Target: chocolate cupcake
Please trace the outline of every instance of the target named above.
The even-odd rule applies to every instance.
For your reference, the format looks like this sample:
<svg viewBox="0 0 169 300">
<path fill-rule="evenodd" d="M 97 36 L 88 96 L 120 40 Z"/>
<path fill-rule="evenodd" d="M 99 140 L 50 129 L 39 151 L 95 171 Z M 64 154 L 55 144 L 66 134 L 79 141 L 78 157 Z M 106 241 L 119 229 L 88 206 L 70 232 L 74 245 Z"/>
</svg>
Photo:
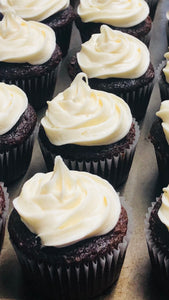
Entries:
<svg viewBox="0 0 169 300">
<path fill-rule="evenodd" d="M 169 288 L 168 284 L 169 278 L 169 231 L 168 233 L 169 228 L 168 209 L 169 203 L 168 198 L 169 200 L 169 186 L 165 187 L 163 190 L 163 194 L 158 198 L 157 198 L 155 203 L 152 203 L 152 207 L 148 209 L 148 214 L 147 212 L 145 223 L 146 227 L 145 231 L 146 235 L 146 239 L 152 267 L 153 274 L 157 284 L 161 287 L 169 294 Z"/>
<path fill-rule="evenodd" d="M 113 186 L 117 187 L 126 181 L 128 176 L 139 135 L 139 129 L 136 121 L 132 117 L 129 107 L 121 98 L 113 94 L 91 89 L 88 85 L 87 76 L 83 73 L 79 73 L 69 88 L 55 97 L 52 101 L 48 103 L 48 108 L 45 117 L 41 120 L 41 124 L 39 132 L 39 140 L 41 148 L 48 170 L 53 170 L 54 160 L 56 155 L 60 155 L 70 169 L 81 170 L 87 171 L 98 175 L 108 180 Z"/>
<path fill-rule="evenodd" d="M 73 8 L 70 4 L 70 0 L 61 0 L 43 1 L 43 5 L 41 0 L 31 1 L 33 0 L 3 0 L 3 3 L 0 4 L 0 11 L 3 13 L 13 10 L 16 14 L 22 18 L 27 21 L 36 21 L 41 22 L 51 27 L 54 31 L 56 35 L 56 40 L 62 51 L 64 57 L 67 53 L 69 46 L 72 28 L 72 24 L 75 18 L 75 14 Z"/>
<path fill-rule="evenodd" d="M 5 231 L 5 227 L 6 221 L 9 205 L 9 199 L 6 187 L 4 187 L 4 185 L 1 181 L 0 184 L 0 253 L 2 248 L 4 237 Z"/>
<path fill-rule="evenodd" d="M 28 22 L 13 14 L 7 13 L 0 23 L 1 48 L 0 51 L 0 81 L 10 84 L 15 84 L 24 90 L 28 97 L 30 104 L 37 110 L 44 106 L 47 100 L 51 100 L 55 88 L 57 73 L 57 68 L 62 56 L 61 51 L 58 45 L 57 46 L 54 32 L 50 27 L 39 22 L 31 21 Z"/>
<path fill-rule="evenodd" d="M 163 56 L 167 59 L 165 61 L 161 61 L 163 62 L 158 66 L 157 73 L 157 77 L 160 91 L 161 101 L 163 101 L 169 99 L 169 52 L 168 52 Z"/>
<path fill-rule="evenodd" d="M 45 174 L 41 173 L 36 174 L 29 180 L 25 183 L 19 196 L 14 201 L 14 209 L 9 218 L 8 228 L 11 242 L 15 250 L 25 276 L 29 283 L 32 282 L 35 289 L 41 294 L 49 299 L 72 300 L 81 300 L 91 298 L 103 293 L 108 288 L 118 279 L 125 256 L 128 243 L 128 221 L 127 212 L 121 205 L 119 196 L 108 182 L 95 175 L 90 174 L 86 172 L 69 171 L 59 156 L 55 160 L 55 166 L 53 171 Z"/>
<path fill-rule="evenodd" d="M 68 66 L 68 70 L 71 78 L 74 79 L 77 74 L 82 71 L 86 73 L 89 79 L 89 84 L 92 88 L 116 94 L 127 102 L 133 115 L 137 120 L 141 120 L 145 115 L 153 87 L 154 81 L 154 69 L 150 61 L 150 54 L 147 47 L 141 41 L 130 35 L 114 30 L 104 24 L 101 28 L 100 34 L 94 34 L 88 42 L 82 44 L 80 52 L 76 56 L 72 58 Z"/>
<path fill-rule="evenodd" d="M 158 166 L 160 186 L 164 187 L 168 184 L 169 180 L 169 132 L 168 128 L 169 118 L 169 100 L 165 100 L 161 104 L 160 110 L 155 114 L 159 117 L 153 122 L 150 132 L 150 137 L 151 141 L 153 144 L 156 156 Z"/>
<path fill-rule="evenodd" d="M 145 0 L 148 4 L 150 9 L 150 13 L 149 14 L 152 20 L 154 20 L 154 18 L 157 6 L 158 2 L 158 0 Z"/>
<path fill-rule="evenodd" d="M 33 146 L 35 131 L 35 127 L 37 119 L 36 114 L 33 108 L 28 104 L 28 100 L 26 95 L 21 89 L 16 86 L 12 85 L 8 85 L 4 83 L 0 83 L 0 146 L 0 180 L 8 184 L 14 181 L 20 177 L 24 175 L 28 168 L 31 158 Z"/>
<path fill-rule="evenodd" d="M 130 34 L 139 39 L 143 42 L 148 46 L 150 41 L 150 32 L 152 24 L 151 18 L 149 16 L 149 7 L 147 3 L 143 0 L 138 0 L 110 1 L 112 0 L 104 1 L 95 0 L 97 1 L 84 0 L 86 1 L 80 0 L 80 3 L 77 9 L 78 16 L 76 20 L 76 25 L 79 30 L 81 37 L 83 43 L 89 40 L 92 35 L 100 32 L 100 28 L 102 24 L 108 25 L 111 29 L 115 30 L 119 30 L 125 33 Z"/>
</svg>

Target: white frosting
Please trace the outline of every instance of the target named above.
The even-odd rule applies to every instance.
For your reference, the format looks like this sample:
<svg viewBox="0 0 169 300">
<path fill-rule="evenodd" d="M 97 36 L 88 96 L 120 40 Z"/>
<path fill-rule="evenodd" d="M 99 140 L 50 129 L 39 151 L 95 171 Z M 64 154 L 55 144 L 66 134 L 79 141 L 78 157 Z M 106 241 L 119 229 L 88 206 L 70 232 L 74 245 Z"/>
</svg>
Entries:
<svg viewBox="0 0 169 300">
<path fill-rule="evenodd" d="M 149 7 L 147 3 L 143 0 L 113 0 L 115 1 L 109 0 L 80 0 L 80 4 L 77 11 L 81 18 L 83 22 L 99 22 L 114 26 L 121 27 L 129 27 L 134 26 L 140 23 L 146 19 L 149 14 Z"/>
<path fill-rule="evenodd" d="M 129 132 L 132 121 L 132 116 L 129 108 L 126 102 L 116 95 L 96 90 L 91 89 L 88 84 L 87 76 L 83 73 L 79 73 L 74 80 L 69 88 L 58 95 L 51 101 L 48 102 L 48 108 L 45 116 L 41 121 L 47 136 L 51 143 L 55 145 L 62 145 L 71 143 L 75 144 L 92 146 L 93 145 L 105 145 L 113 143 L 122 139 Z"/>
<path fill-rule="evenodd" d="M 130 35 L 117 30 L 113 30 L 106 25 L 102 25 L 100 34 L 93 34 L 89 41 L 85 42 L 82 46 L 81 51 L 77 53 L 77 57 L 78 63 L 82 71 L 86 73 L 89 78 L 100 78 L 102 79 L 111 77 L 120 78 L 138 78 L 144 74 L 147 70 L 150 63 L 150 55 L 148 49 L 145 44 L 136 38 Z"/>
<path fill-rule="evenodd" d="M 163 188 L 163 192 L 164 192 L 162 196 L 162 204 L 158 212 L 158 215 L 161 221 L 168 229 L 169 231 L 169 185 L 165 188 Z"/>
<path fill-rule="evenodd" d="M 156 114 L 163 122 L 162 121 L 162 126 L 168 145 L 169 143 L 169 100 L 164 100 L 166 101 L 162 101 L 161 104 L 160 109 Z"/>
<path fill-rule="evenodd" d="M 67 8 L 70 4 L 70 0 L 19 0 L 1 0 L 0 7 L 0 11 L 3 13 L 11 10 L 11 9 L 15 11 L 17 15 L 21 17 L 26 20 L 42 21 L 56 13 Z"/>
<path fill-rule="evenodd" d="M 169 83 L 169 52 L 165 53 L 164 57 L 166 58 L 167 62 L 165 68 L 163 68 L 163 71 L 165 75 L 166 82 Z"/>
<path fill-rule="evenodd" d="M 167 20 L 169 20 L 169 11 L 167 11 L 166 16 Z"/>
<path fill-rule="evenodd" d="M 56 45 L 56 40 L 54 31 L 48 26 L 39 22 L 31 21 L 25 21 L 18 16 L 11 13 L 7 13 L 4 17 L 0 23 L 0 61 L 13 63 L 29 63 L 33 65 L 40 64 L 44 63 L 50 59 L 55 49 Z"/>
<path fill-rule="evenodd" d="M 28 100 L 26 95 L 21 89 L 14 85 L 9 85 L 1 82 L 0 85 L 0 135 L 2 135 L 8 132 L 17 122 L 26 109 L 28 104 Z"/>
<path fill-rule="evenodd" d="M 60 157 L 56 157 L 55 164 L 53 172 L 44 174 L 38 173 L 25 183 L 18 198 L 13 201 L 14 206 L 20 215 L 22 220 L 29 229 L 40 237 L 43 245 L 61 247 L 70 245 L 84 239 L 95 236 L 106 234 L 114 228 L 118 221 L 121 209 L 119 197 L 113 188 L 108 182 L 97 176 L 86 172 L 73 171 L 69 171 Z"/>
</svg>

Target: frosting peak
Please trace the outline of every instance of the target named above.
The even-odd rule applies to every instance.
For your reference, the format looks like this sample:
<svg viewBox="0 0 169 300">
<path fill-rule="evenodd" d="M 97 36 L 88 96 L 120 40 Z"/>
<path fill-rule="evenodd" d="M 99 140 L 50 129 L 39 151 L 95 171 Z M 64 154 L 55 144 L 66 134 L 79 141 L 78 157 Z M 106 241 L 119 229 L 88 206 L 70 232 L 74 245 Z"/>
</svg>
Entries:
<svg viewBox="0 0 169 300">
<path fill-rule="evenodd" d="M 89 86 L 87 76 L 83 73 L 79 73 L 72 83 L 70 87 L 55 97 L 52 101 L 48 102 L 48 108 L 45 117 L 40 121 L 50 142 L 55 145 L 75 144 L 88 146 L 97 145 L 107 145 L 120 140 L 129 132 L 132 121 L 132 116 L 129 108 L 126 102 L 116 95 L 92 89 Z"/>
<path fill-rule="evenodd" d="M 108 0 L 103 0 L 105 1 L 97 0 L 80 0 L 80 4 L 77 11 L 84 23 L 85 22 L 94 22 L 98 23 L 99 22 L 118 27 L 129 27 L 134 26 L 140 23 L 146 19 L 149 14 L 149 7 L 145 0 L 114 0 L 116 1 Z"/>
<path fill-rule="evenodd" d="M 108 182 L 97 176 L 86 172 L 73 171 L 69 171 L 60 157 L 55 157 L 55 166 L 53 172 L 44 174 L 38 173 L 25 183 L 19 196 L 13 202 L 15 208 L 18 212 L 22 220 L 29 229 L 40 237 L 43 245 L 50 246 L 62 247 L 70 245 L 84 239 L 94 236 L 106 234 L 114 228 L 118 221 L 121 209 L 119 197 L 112 186 Z"/>
<path fill-rule="evenodd" d="M 42 21 L 56 13 L 68 7 L 70 3 L 70 0 L 43 0 L 43 3 L 42 0 L 1 0 L 0 6 L 0 10 L 3 14 L 7 11 L 11 11 L 11 9 L 16 12 L 16 14 L 26 20 Z"/>
<path fill-rule="evenodd" d="M 4 17 L 0 23 L 0 61 L 12 63 L 29 63 L 33 65 L 38 64 L 42 64 L 50 59 L 55 49 L 56 45 L 55 33 L 50 27 L 44 24 L 38 22 L 32 21 L 27 22 L 22 19 L 11 12 L 7 12 Z"/>
<path fill-rule="evenodd" d="M 9 85 L 1 82 L 0 85 L 0 135 L 2 135 L 8 132 L 17 122 L 23 113 L 26 109 L 28 104 L 28 100 L 26 95 L 21 89 L 14 85 Z"/>
<path fill-rule="evenodd" d="M 150 55 L 148 49 L 145 44 L 136 38 L 130 35 L 117 30 L 113 30 L 106 25 L 102 25 L 99 34 L 93 34 L 90 39 L 90 40 L 82 44 L 81 52 L 77 53 L 77 57 L 78 63 L 82 71 L 86 73 L 89 78 L 100 78 L 102 79 L 111 77 L 122 78 L 137 78 L 142 76 L 147 70 L 150 63 Z"/>
</svg>

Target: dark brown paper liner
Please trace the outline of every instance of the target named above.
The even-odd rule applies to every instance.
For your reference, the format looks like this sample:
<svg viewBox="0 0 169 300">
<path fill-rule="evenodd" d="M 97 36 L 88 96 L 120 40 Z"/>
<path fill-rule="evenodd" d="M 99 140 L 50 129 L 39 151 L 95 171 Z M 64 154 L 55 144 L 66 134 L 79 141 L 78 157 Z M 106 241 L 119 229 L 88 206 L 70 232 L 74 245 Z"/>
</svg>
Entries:
<svg viewBox="0 0 169 300">
<path fill-rule="evenodd" d="M 162 76 L 161 72 L 163 68 L 164 68 L 166 64 L 166 60 L 163 60 L 161 64 L 158 67 L 156 72 L 157 76 L 157 78 L 159 85 L 161 100 L 161 101 L 168 100 L 169 100 L 169 83 L 168 83 L 165 81 L 164 80 L 162 77 Z"/>
<path fill-rule="evenodd" d="M 14 245 L 13 245 L 24 274 L 29 285 L 31 282 L 37 293 L 42 294 L 49 299 L 70 300 L 81 300 L 95 297 L 101 294 L 113 284 L 118 279 L 123 264 L 131 233 L 131 222 L 129 221 L 127 232 L 123 239 L 122 243 L 119 244 L 117 249 L 110 251 L 106 254 L 99 257 L 95 260 L 90 259 L 90 261 L 86 263 L 78 263 L 67 266 L 63 264 L 58 266 L 57 262 L 49 263 L 45 261 L 39 261 L 34 258 L 28 258 Z M 122 204 L 123 205 L 124 198 L 120 197 Z M 127 209 L 128 217 L 130 213 L 130 208 L 129 207 L 129 214 Z"/>
<path fill-rule="evenodd" d="M 27 138 L 25 140 L 23 143 L 16 146 L 7 151 L 5 151 L 2 153 L 0 153 L 0 180 L 8 184 L 16 180 L 25 174 L 29 166 L 32 155 L 33 146 L 34 142 L 35 135 L 37 130 L 35 128 L 31 135 Z"/>
<path fill-rule="evenodd" d="M 4 80 L 2 81 L 8 84 L 12 84 L 16 85 L 22 89 L 26 94 L 28 98 L 29 103 L 33 106 L 36 111 L 40 109 L 44 106 L 45 106 L 46 102 L 52 99 L 56 83 L 58 67 L 56 67 L 56 68 L 52 70 L 44 75 L 38 76 L 36 76 L 29 78 L 14 80 Z"/>
<path fill-rule="evenodd" d="M 156 280 L 160 286 L 161 286 L 169 293 L 168 283 L 169 281 L 169 260 L 163 252 L 156 244 L 153 240 L 149 222 L 150 216 L 153 208 L 156 203 L 157 202 L 153 202 L 151 207 L 148 208 L 148 213 L 146 214 L 145 225 L 145 232 L 147 245 L 151 263 L 153 272 L 153 276 L 154 275 Z M 155 199 L 158 200 L 158 199 L 159 198 Z"/>
<path fill-rule="evenodd" d="M 72 170 L 85 171 L 98 175 L 107 180 L 116 188 L 126 181 L 130 170 L 135 150 L 140 134 L 139 127 L 135 120 L 135 138 L 133 144 L 129 145 L 129 148 L 124 150 L 116 156 L 112 156 L 111 158 L 107 158 L 103 160 L 97 160 L 99 159 L 89 161 L 85 160 L 78 161 L 75 159 L 65 159 L 61 152 L 60 154 L 68 168 Z M 54 152 L 50 152 L 44 145 L 40 140 L 40 146 L 49 172 L 53 167 L 56 154 Z"/>
<path fill-rule="evenodd" d="M 0 218 L 0 253 L 2 248 L 4 238 L 5 230 L 5 226 L 8 212 L 9 206 L 9 194 L 7 193 L 7 189 L 8 188 L 4 187 L 4 183 L 2 182 L 0 182 L 0 184 L 2 187 L 4 193 L 5 201 L 5 207 L 1 217 Z"/>
<path fill-rule="evenodd" d="M 71 35 L 72 29 L 73 21 L 65 25 L 60 27 L 58 27 L 55 29 L 54 29 L 56 37 L 56 41 L 57 43 L 60 47 L 62 52 L 62 56 L 65 57 L 67 54 L 69 48 Z"/>
<path fill-rule="evenodd" d="M 146 1 L 148 4 L 150 8 L 150 14 L 149 14 L 152 20 L 154 20 L 154 18 L 157 6 L 158 2 L 158 0 L 146 0 Z"/>
</svg>

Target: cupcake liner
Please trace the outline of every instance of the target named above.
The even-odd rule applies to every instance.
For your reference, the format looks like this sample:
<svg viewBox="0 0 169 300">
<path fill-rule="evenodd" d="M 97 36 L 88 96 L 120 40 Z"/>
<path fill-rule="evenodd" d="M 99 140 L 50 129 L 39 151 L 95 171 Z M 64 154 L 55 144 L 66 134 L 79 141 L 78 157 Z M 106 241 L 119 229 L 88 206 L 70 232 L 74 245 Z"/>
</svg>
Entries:
<svg viewBox="0 0 169 300">
<path fill-rule="evenodd" d="M 56 39 L 57 44 L 59 45 L 62 51 L 62 54 L 64 58 L 67 54 L 69 48 L 71 35 L 72 29 L 72 27 L 73 21 L 72 21 L 70 22 L 69 23 L 65 25 L 60 27 L 54 28 L 52 29 L 55 31 Z"/>
<path fill-rule="evenodd" d="M 129 145 L 128 150 L 127 148 L 116 156 L 112 156 L 111 158 L 106 158 L 103 160 L 89 160 L 91 161 L 83 160 L 79 161 L 75 159 L 65 159 L 61 152 L 60 154 L 68 168 L 72 170 L 85 171 L 98 175 L 107 180 L 115 187 L 118 187 L 127 180 L 127 179 L 131 166 L 135 150 L 140 134 L 139 127 L 136 121 L 134 119 L 135 127 L 135 138 L 133 144 Z M 40 140 L 40 145 L 48 170 L 53 169 L 54 161 L 56 153 L 49 151 Z"/>
<path fill-rule="evenodd" d="M 2 153 L 0 153 L 0 180 L 4 182 L 9 184 L 10 183 L 21 177 L 21 176 L 25 174 L 29 166 L 32 154 L 33 147 L 36 129 L 32 133 L 23 143 L 16 146 Z"/>
<path fill-rule="evenodd" d="M 4 82 L 8 84 L 12 84 L 16 85 L 22 89 L 26 94 L 28 98 L 30 104 L 34 107 L 36 111 L 40 109 L 44 106 L 45 106 L 46 102 L 47 101 L 51 100 L 53 95 L 56 83 L 58 67 L 56 67 L 56 68 L 45 74 L 40 76 L 36 76 L 29 78 L 9 80 L 1 80 Z"/>
<path fill-rule="evenodd" d="M 1 252 L 3 241 L 4 240 L 5 228 L 6 221 L 9 207 L 9 194 L 7 193 L 7 189 L 8 188 L 4 187 L 4 183 L 2 182 L 0 182 L 1 187 L 2 186 L 4 194 L 5 202 L 5 207 L 3 211 L 2 216 L 0 218 L 0 252 Z"/>
<path fill-rule="evenodd" d="M 169 98 L 169 84 L 167 82 L 166 83 L 162 77 L 161 72 L 161 70 L 165 67 L 166 63 L 166 60 L 163 60 L 161 64 L 160 63 L 156 71 L 158 81 L 159 85 L 161 100 L 161 101 L 168 100 Z"/>
<path fill-rule="evenodd" d="M 130 223 L 126 235 L 118 246 L 119 247 L 95 259 L 84 263 L 82 262 L 74 264 L 64 265 L 66 264 L 58 265 L 57 260 L 52 263 L 49 263 L 45 261 L 39 261 L 35 259 L 26 257 L 14 244 L 13 246 L 16 252 L 19 261 L 22 267 L 23 272 L 29 282 L 32 282 L 38 293 L 48 296 L 51 299 L 68 300 L 66 299 L 75 300 L 81 300 L 91 298 L 100 295 L 118 279 L 125 256 L 130 237 L 131 232 Z"/>
<path fill-rule="evenodd" d="M 153 88 L 154 84 L 154 80 L 144 86 L 128 92 L 123 91 L 119 92 L 114 91 L 114 93 L 123 99 L 129 106 L 131 110 L 131 112 L 134 118 L 138 121 L 142 120 L 144 118 L 149 102 Z"/>
<path fill-rule="evenodd" d="M 152 20 L 154 20 L 154 18 L 157 6 L 158 2 L 158 0 L 146 0 L 146 1 L 148 4 L 150 8 L 150 14 L 149 14 Z"/>
<path fill-rule="evenodd" d="M 162 286 L 169 292 L 168 284 L 169 278 L 169 260 L 166 256 L 156 244 L 153 240 L 150 227 L 149 220 L 152 210 L 156 202 L 153 202 L 151 207 L 148 208 L 148 213 L 146 214 L 145 225 L 145 232 L 147 245 L 150 258 L 153 272 L 153 276 L 154 275 L 157 282 L 159 284 Z M 155 199 L 158 200 L 159 198 Z"/>
</svg>

